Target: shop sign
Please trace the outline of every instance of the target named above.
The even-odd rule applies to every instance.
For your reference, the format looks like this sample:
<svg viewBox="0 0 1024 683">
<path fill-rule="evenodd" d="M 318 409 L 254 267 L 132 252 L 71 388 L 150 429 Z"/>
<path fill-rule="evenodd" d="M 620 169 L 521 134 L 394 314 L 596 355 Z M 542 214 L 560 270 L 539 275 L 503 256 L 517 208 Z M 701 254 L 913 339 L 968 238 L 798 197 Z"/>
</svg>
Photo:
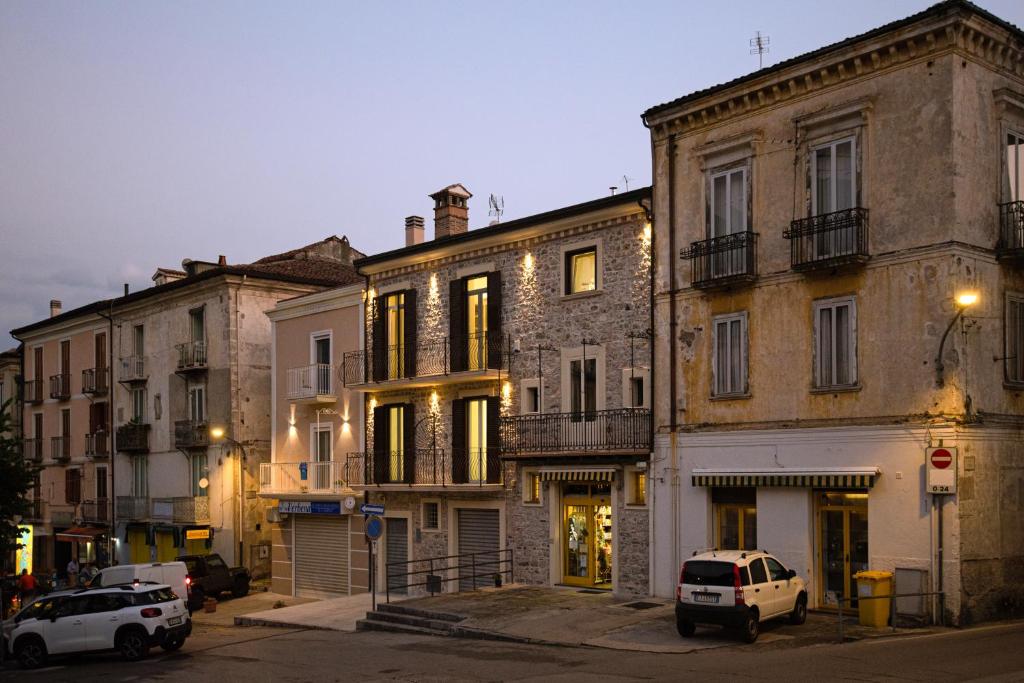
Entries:
<svg viewBox="0 0 1024 683">
<path fill-rule="evenodd" d="M 278 508 L 279 512 L 283 514 L 341 514 L 342 508 L 340 501 L 330 502 L 306 501 L 280 501 Z"/>
<path fill-rule="evenodd" d="M 20 533 L 17 542 L 21 547 L 17 548 L 15 552 L 15 574 L 20 574 L 24 568 L 29 574 L 33 573 L 32 561 L 33 547 L 33 529 L 32 525 L 19 525 Z"/>
<path fill-rule="evenodd" d="M 210 538 L 210 529 L 189 529 L 185 531 L 186 540 L 204 540 Z"/>
<path fill-rule="evenodd" d="M 955 494 L 957 489 L 957 449 L 953 447 L 926 448 L 926 469 L 927 473 L 926 492 L 937 495 L 946 495 Z"/>
</svg>

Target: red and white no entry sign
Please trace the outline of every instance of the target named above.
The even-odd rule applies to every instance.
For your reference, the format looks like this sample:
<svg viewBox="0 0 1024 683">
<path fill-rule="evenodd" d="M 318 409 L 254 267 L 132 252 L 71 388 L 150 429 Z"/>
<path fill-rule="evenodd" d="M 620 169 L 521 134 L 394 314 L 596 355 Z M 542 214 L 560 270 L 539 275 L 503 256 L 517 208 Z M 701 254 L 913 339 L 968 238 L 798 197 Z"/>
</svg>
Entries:
<svg viewBox="0 0 1024 683">
<path fill-rule="evenodd" d="M 951 465 L 953 458 L 951 452 L 943 448 L 938 448 L 933 451 L 930 457 L 932 466 L 939 469 L 946 469 Z"/>
</svg>

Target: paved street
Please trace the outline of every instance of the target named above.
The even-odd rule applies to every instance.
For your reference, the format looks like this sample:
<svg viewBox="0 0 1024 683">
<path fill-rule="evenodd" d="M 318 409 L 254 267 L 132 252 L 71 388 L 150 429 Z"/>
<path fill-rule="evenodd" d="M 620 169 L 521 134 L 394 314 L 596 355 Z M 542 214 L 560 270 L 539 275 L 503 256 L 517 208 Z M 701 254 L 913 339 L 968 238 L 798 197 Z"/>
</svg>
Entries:
<svg viewBox="0 0 1024 683">
<path fill-rule="evenodd" d="M 800 648 L 752 651 L 740 645 L 683 655 L 644 654 L 601 649 L 526 645 L 384 633 L 349 633 L 203 625 L 182 651 L 168 656 L 156 649 L 148 660 L 137 664 L 124 663 L 115 655 L 95 655 L 57 662 L 46 670 L 25 673 L 9 665 L 0 676 L 3 681 L 133 681 L 137 680 L 246 681 L 257 682 L 383 680 L 408 681 L 585 680 L 745 680 L 755 677 L 771 680 L 904 681 L 1024 681 L 1024 623 L 1017 622 L 948 633 Z"/>
</svg>

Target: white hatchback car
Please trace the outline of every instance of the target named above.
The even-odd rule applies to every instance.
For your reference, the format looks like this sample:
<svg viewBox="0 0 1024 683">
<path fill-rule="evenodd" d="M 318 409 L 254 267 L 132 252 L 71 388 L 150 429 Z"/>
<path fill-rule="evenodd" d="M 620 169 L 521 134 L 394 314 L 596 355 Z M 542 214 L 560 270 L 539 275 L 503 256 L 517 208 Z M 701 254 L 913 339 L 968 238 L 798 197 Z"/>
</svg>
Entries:
<svg viewBox="0 0 1024 683">
<path fill-rule="evenodd" d="M 168 651 L 180 649 L 191 632 L 192 623 L 183 601 L 167 585 L 142 583 L 102 588 L 90 588 L 41 597 L 19 612 L 5 631 L 8 649 L 26 669 L 44 665 L 49 655 L 58 655 L 109 650 L 118 650 L 126 660 L 135 661 L 144 658 L 154 644 Z"/>
<path fill-rule="evenodd" d="M 739 629 L 745 641 L 753 643 L 758 637 L 761 622 L 786 615 L 792 624 L 802 624 L 807 618 L 807 596 L 805 582 L 773 556 L 763 551 L 731 551 L 709 551 L 695 555 L 683 563 L 676 591 L 676 610 L 677 628 L 681 636 L 690 637 L 695 633 L 695 624 L 716 624 Z"/>
</svg>

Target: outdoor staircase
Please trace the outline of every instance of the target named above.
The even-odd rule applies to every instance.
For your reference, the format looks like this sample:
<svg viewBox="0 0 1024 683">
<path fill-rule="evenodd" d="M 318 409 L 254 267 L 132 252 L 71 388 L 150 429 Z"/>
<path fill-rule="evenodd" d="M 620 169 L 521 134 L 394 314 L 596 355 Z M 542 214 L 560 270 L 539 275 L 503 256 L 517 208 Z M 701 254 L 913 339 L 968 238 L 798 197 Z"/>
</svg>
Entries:
<svg viewBox="0 0 1024 683">
<path fill-rule="evenodd" d="M 357 621 L 356 628 L 360 631 L 383 631 L 444 636 L 456 635 L 454 625 L 464 620 L 463 616 L 386 603 L 377 605 L 377 610 L 368 612 L 366 618 Z"/>
</svg>

